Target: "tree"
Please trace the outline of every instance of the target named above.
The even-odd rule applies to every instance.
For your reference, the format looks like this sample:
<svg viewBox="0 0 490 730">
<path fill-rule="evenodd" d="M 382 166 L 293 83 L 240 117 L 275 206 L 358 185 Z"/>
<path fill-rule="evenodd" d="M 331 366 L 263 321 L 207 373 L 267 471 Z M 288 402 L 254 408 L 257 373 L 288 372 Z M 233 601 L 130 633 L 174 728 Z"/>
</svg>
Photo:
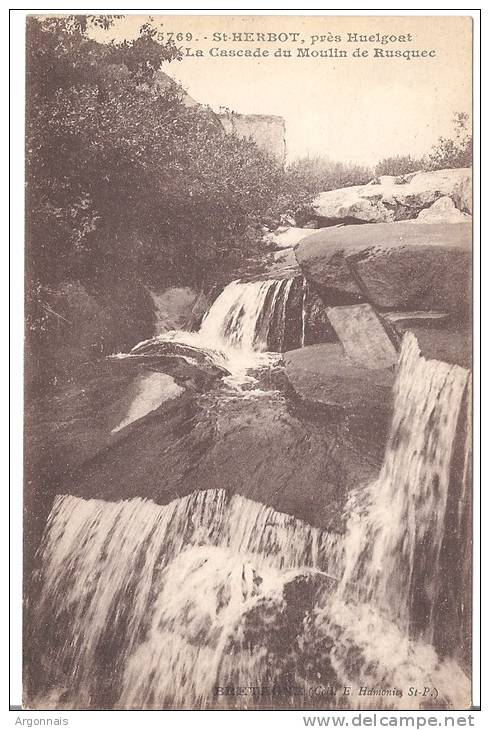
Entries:
<svg viewBox="0 0 490 730">
<path fill-rule="evenodd" d="M 472 134 L 469 116 L 467 113 L 460 112 L 455 114 L 453 119 L 454 127 L 454 133 L 452 137 L 440 137 L 436 145 L 434 145 L 428 156 L 428 164 L 429 168 L 435 170 L 439 169 L 452 168 L 468 167 L 472 165 Z"/>
<path fill-rule="evenodd" d="M 150 25 L 144 24 L 140 36 L 132 42 L 100 44 L 87 35 L 87 18 L 28 19 L 27 70 L 28 97 L 27 118 L 27 313 L 30 329 L 48 342 L 52 332 L 59 332 L 59 321 L 51 312 L 58 290 L 68 281 L 76 281 L 99 298 L 121 281 L 127 299 L 134 301 L 134 319 L 140 321 L 138 287 L 176 283 L 200 283 L 230 254 L 245 256 L 260 240 L 260 218 L 276 208 L 284 171 L 267 155 L 259 150 L 254 142 L 226 134 L 217 117 L 208 109 L 197 106 L 190 108 L 182 102 L 182 90 L 174 83 L 161 83 L 161 63 L 179 58 L 179 51 L 171 44 L 160 46 Z M 110 24 L 110 18 L 88 20 Z M 113 301 L 119 306 L 120 297 L 114 292 Z"/>
</svg>

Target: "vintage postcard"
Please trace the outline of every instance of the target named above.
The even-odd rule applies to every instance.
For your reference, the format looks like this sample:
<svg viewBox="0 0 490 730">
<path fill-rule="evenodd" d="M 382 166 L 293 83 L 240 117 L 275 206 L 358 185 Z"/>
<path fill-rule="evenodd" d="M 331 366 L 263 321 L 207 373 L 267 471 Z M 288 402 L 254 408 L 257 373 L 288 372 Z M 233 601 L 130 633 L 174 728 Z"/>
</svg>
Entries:
<svg viewBox="0 0 490 730">
<path fill-rule="evenodd" d="M 25 466 L 24 515 L 23 703 L 26 709 L 467 710 L 472 706 L 472 20 L 471 16 L 106 15 L 27 15 L 26 20 Z"/>
</svg>

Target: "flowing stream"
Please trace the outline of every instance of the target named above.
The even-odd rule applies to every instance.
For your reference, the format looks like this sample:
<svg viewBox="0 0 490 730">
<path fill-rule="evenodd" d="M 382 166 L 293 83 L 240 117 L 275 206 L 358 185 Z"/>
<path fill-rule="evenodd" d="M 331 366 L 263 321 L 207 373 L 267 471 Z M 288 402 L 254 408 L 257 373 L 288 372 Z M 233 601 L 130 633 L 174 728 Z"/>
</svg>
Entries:
<svg viewBox="0 0 490 730">
<path fill-rule="evenodd" d="M 159 505 L 141 498 L 112 502 L 60 494 L 54 502 L 40 550 L 39 599 L 33 609 L 36 625 L 43 628 L 37 640 L 40 666 L 46 668 L 30 704 L 37 706 L 148 708 L 292 705 L 342 707 L 424 707 L 423 702 L 462 708 L 469 706 L 469 680 L 452 657 L 440 658 L 433 646 L 435 607 L 445 588 L 440 573 L 440 555 L 445 531 L 453 445 L 469 372 L 460 367 L 422 358 L 414 335 L 405 334 L 399 359 L 391 430 L 379 478 L 353 491 L 347 503 L 345 535 L 321 530 L 262 504 L 227 492 L 225 484 Z M 210 308 L 198 333 L 168 333 L 160 337 L 187 342 L 221 355 L 232 373 L 242 375 L 252 366 L 272 361 L 268 349 L 273 329 L 276 343 L 283 339 L 292 280 L 229 284 Z M 410 686 L 432 688 L 429 697 L 409 696 Z M 349 697 L 341 692 L 344 685 L 352 688 Z"/>
</svg>

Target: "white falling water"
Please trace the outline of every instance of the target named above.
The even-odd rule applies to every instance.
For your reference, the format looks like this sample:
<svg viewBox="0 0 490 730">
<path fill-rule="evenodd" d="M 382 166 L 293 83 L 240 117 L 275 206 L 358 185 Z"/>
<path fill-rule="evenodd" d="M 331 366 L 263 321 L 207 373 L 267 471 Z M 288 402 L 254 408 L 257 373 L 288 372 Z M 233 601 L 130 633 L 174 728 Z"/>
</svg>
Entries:
<svg viewBox="0 0 490 730">
<path fill-rule="evenodd" d="M 343 576 L 333 601 L 319 609 L 315 624 L 318 634 L 336 638 L 331 660 L 343 684 L 370 687 L 377 684 L 381 692 L 398 692 L 421 683 L 437 690 L 438 696 L 450 698 L 449 706 L 467 708 L 470 702 L 470 682 L 455 660 L 440 661 L 432 645 L 434 629 L 434 611 L 438 591 L 444 588 L 439 582 L 439 558 L 444 532 L 453 447 L 463 394 L 468 384 L 469 372 L 461 367 L 422 357 L 415 337 L 408 332 L 404 337 L 395 389 L 394 413 L 383 465 L 378 479 L 367 487 L 353 492 L 347 506 L 347 526 L 345 535 Z M 352 697 L 353 707 L 379 708 L 380 696 L 375 694 Z M 419 709 L 420 696 L 404 697 L 400 705 L 407 709 Z M 423 605 L 423 626 L 415 630 L 412 625 Z"/>
<path fill-rule="evenodd" d="M 421 358 L 415 338 L 410 334 L 404 337 L 395 390 L 394 416 L 385 458 L 378 480 L 351 495 L 347 510 L 347 530 L 344 538 L 320 530 L 256 502 L 218 490 L 196 492 L 162 507 L 141 499 L 115 503 L 61 496 L 55 500 L 41 549 L 41 595 L 35 611 L 36 625 L 57 628 L 46 632 L 42 666 L 49 668 L 48 684 L 66 706 L 169 707 L 219 707 L 213 688 L 237 681 L 259 686 L 272 677 L 281 678 L 285 660 L 295 683 L 306 690 L 318 676 L 308 674 L 309 664 L 331 666 L 338 685 L 352 685 L 351 707 L 421 708 L 421 697 L 407 696 L 408 686 L 437 688 L 439 701 L 460 709 L 468 707 L 470 692 L 468 679 L 454 661 L 440 660 L 431 644 L 438 563 L 444 529 L 453 440 L 468 373 L 463 368 Z M 291 657 L 268 651 L 268 639 L 276 621 L 287 611 L 286 586 L 307 574 L 328 581 L 300 620 L 301 634 Z M 419 590 L 430 598 L 425 634 L 412 635 L 411 624 Z M 250 615 L 257 633 L 253 642 L 246 630 Z M 372 696 L 358 694 L 363 685 L 378 691 Z M 40 708 L 47 703 L 44 694 L 31 702 Z M 253 700 L 237 698 L 237 704 L 254 706 Z M 259 609 L 266 611 L 263 625 L 257 619 Z M 102 685 L 108 694 L 101 699 Z"/>
<path fill-rule="evenodd" d="M 154 338 L 153 342 L 178 342 L 200 348 L 208 353 L 212 353 L 217 364 L 225 366 L 238 380 L 246 374 L 247 370 L 272 364 L 278 360 L 277 354 L 268 351 L 269 339 L 280 331 L 279 351 L 284 339 L 287 306 L 293 279 L 272 279 L 250 282 L 234 281 L 227 285 L 211 306 L 203 319 L 199 332 L 171 331 Z M 138 354 L 138 349 L 146 343 L 140 343 L 132 350 L 132 354 Z"/>
<path fill-rule="evenodd" d="M 306 315 L 307 317 L 306 309 L 307 295 L 308 291 L 307 286 L 307 280 L 303 276 L 302 289 L 302 306 L 301 329 L 301 334 L 300 347 L 305 347 L 306 322 Z"/>
<path fill-rule="evenodd" d="M 468 371 L 458 366 L 421 357 L 415 335 L 407 332 L 403 341 L 399 370 L 395 386 L 394 413 L 383 465 L 378 479 L 366 488 L 353 493 L 350 497 L 346 544 L 346 568 L 341 585 L 346 595 L 354 594 L 358 600 L 370 602 L 408 633 L 415 593 L 425 593 L 428 605 L 433 608 L 436 600 L 438 560 L 443 537 L 453 443 L 463 394 L 468 382 Z M 432 641 L 433 621 L 430 615 L 425 638 Z"/>
<path fill-rule="evenodd" d="M 260 599 L 280 593 L 285 582 L 299 572 L 313 569 L 335 574 L 341 562 L 341 544 L 337 535 L 321 531 L 271 508 L 236 495 L 231 497 L 222 489 L 194 493 L 162 507 L 141 499 L 112 503 L 66 496 L 56 498 L 42 546 L 42 595 L 35 614 L 40 626 L 48 621 L 60 626 L 59 643 L 49 650 L 49 667 L 64 667 L 62 675 L 49 678 L 69 706 L 88 706 L 101 681 L 96 661 L 112 630 L 122 644 L 111 669 L 121 665 L 121 677 L 115 699 L 121 706 L 203 705 L 211 703 L 224 647 L 244 614 Z"/>
</svg>

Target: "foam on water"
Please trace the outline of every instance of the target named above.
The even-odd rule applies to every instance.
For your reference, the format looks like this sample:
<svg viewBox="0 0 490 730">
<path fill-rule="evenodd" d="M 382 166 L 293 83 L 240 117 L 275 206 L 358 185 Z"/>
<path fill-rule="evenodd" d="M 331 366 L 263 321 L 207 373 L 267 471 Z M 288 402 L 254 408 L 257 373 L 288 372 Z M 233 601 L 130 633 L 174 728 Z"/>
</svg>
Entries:
<svg viewBox="0 0 490 730">
<path fill-rule="evenodd" d="M 249 282 L 233 281 L 225 287 L 211 306 L 204 317 L 199 332 L 174 331 L 166 332 L 149 341 L 141 342 L 133 348 L 132 354 L 137 354 L 140 348 L 150 342 L 173 342 L 185 344 L 203 350 L 219 365 L 229 370 L 236 382 L 240 384 L 247 376 L 248 370 L 274 365 L 279 359 L 278 353 L 268 351 L 269 340 L 273 333 L 279 338 L 279 350 L 284 342 L 286 314 L 286 309 L 292 285 L 293 279 L 271 279 L 262 281 Z"/>
<path fill-rule="evenodd" d="M 454 660 L 439 658 L 432 644 L 435 599 L 444 588 L 438 576 L 456 424 L 468 378 L 465 369 L 422 358 L 413 335 L 404 336 L 395 389 L 394 415 L 384 461 L 378 479 L 354 492 L 347 503 L 345 536 L 323 531 L 259 503 L 219 489 L 196 492 L 163 506 L 141 499 L 113 503 L 59 495 L 51 512 L 40 553 L 40 597 L 34 609 L 34 624 L 43 628 L 38 638 L 43 669 L 33 706 L 46 706 L 55 695 L 60 705 L 76 707 L 211 707 L 217 704 L 213 688 L 238 682 L 256 685 L 287 679 L 305 691 L 330 670 L 336 684 L 354 687 L 347 706 L 414 709 L 426 706 L 466 709 L 470 702 L 470 682 Z M 297 625 L 290 649 L 282 647 L 281 637 L 271 646 L 273 627 L 286 616 Z M 317 581 L 311 595 L 301 586 L 295 597 L 288 589 L 298 579 Z M 438 697 L 408 696 L 409 686 L 436 688 Z M 234 699 L 236 705 L 255 706 L 250 697 Z M 358 692 L 362 686 L 380 691 L 369 697 Z M 215 336 L 226 336 L 213 319 Z M 299 707 L 303 701 L 296 696 L 287 700 Z M 243 324 L 249 342 L 254 336 Z M 302 599 L 301 611 L 293 602 Z M 329 705 L 338 707 L 338 696 Z"/>
</svg>

